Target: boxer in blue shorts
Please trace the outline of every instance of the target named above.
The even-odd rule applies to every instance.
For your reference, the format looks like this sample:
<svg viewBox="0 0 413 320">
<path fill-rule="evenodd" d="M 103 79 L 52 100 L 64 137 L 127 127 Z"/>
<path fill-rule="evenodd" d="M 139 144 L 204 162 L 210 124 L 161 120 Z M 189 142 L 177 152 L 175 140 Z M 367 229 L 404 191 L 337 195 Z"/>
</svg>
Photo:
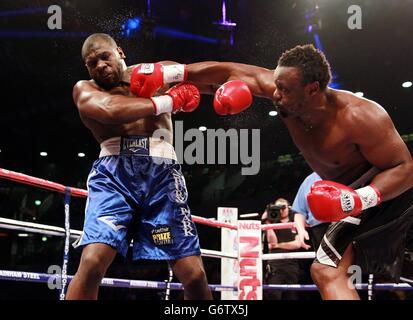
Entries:
<svg viewBox="0 0 413 320">
<path fill-rule="evenodd" d="M 187 191 L 184 179 L 172 145 L 172 127 L 171 114 L 179 111 L 190 112 L 198 106 L 200 98 L 198 89 L 191 84 L 185 83 L 178 84 L 161 95 L 155 96 L 158 88 L 140 87 L 139 72 L 155 73 L 160 72 L 151 64 L 127 67 L 124 61 L 125 55 L 112 38 L 105 34 L 93 34 L 86 39 L 82 48 L 82 56 L 92 80 L 78 81 L 73 90 L 73 97 L 84 125 L 89 128 L 101 147 L 100 157 L 94 163 L 87 182 L 89 194 L 87 199 L 84 231 L 75 246 L 83 248 L 80 265 L 68 288 L 67 299 L 97 299 L 99 285 L 117 252 L 125 256 L 133 238 L 133 259 L 168 260 L 177 278 L 183 285 L 185 299 L 212 299 L 200 254 L 199 238 L 187 204 Z M 157 65 L 165 75 L 161 84 L 183 81 L 185 77 L 185 66 L 165 63 Z"/>
<path fill-rule="evenodd" d="M 87 204 L 85 225 L 82 236 L 76 246 L 81 247 L 91 243 L 105 243 L 116 249 L 125 257 L 132 237 L 133 241 L 133 259 L 173 260 L 188 256 L 199 255 L 200 251 L 196 229 L 192 221 L 187 203 L 187 192 L 184 178 L 182 174 L 172 146 L 166 142 L 159 139 L 137 136 L 127 136 L 121 138 L 117 137 L 106 140 L 101 144 L 102 150 L 99 159 L 95 161 L 88 179 L 89 200 Z"/>
</svg>

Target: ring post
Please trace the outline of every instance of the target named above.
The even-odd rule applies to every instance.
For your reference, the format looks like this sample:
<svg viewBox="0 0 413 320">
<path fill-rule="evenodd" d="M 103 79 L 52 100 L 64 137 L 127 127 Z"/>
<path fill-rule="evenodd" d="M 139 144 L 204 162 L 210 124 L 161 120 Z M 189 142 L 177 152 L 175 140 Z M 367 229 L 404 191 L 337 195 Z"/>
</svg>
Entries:
<svg viewBox="0 0 413 320">
<path fill-rule="evenodd" d="M 65 238 L 63 258 L 61 279 L 61 283 L 60 300 L 65 300 L 65 296 L 67 280 L 67 270 L 69 258 L 70 233 L 70 207 L 71 191 L 71 187 L 66 187 L 65 192 L 64 207 L 65 219 L 65 223 L 64 227 L 65 231 Z"/>
<path fill-rule="evenodd" d="M 237 286 L 239 274 L 239 267 L 237 259 L 221 258 L 221 285 L 228 285 Z M 221 228 L 221 252 L 226 252 L 233 253 L 237 255 L 238 253 L 237 231 L 226 228 Z M 236 225 L 238 218 L 238 208 L 230 208 L 218 207 L 217 218 L 218 221 L 234 225 Z M 238 293 L 235 291 L 221 291 L 221 300 L 238 300 Z"/>
<path fill-rule="evenodd" d="M 256 220 L 244 220 L 242 221 L 238 221 L 238 244 L 239 248 L 238 253 L 239 269 L 238 296 L 239 300 L 262 300 L 262 261 L 261 238 L 261 222 Z"/>
</svg>

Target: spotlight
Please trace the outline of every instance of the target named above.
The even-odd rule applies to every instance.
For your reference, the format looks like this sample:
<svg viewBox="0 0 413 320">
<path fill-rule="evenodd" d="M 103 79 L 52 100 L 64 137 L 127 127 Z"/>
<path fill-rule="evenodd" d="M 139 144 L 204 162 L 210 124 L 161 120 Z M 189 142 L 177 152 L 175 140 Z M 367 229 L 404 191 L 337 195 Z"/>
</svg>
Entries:
<svg viewBox="0 0 413 320">
<path fill-rule="evenodd" d="M 40 156 L 45 157 L 49 154 L 48 153 L 43 151 L 44 152 L 40 152 Z"/>
<path fill-rule="evenodd" d="M 363 97 L 364 95 L 364 93 L 362 92 L 355 92 L 355 95 L 359 97 Z"/>
<path fill-rule="evenodd" d="M 221 19 L 217 22 L 213 22 L 213 24 L 218 26 L 219 31 L 220 35 L 219 38 L 220 44 L 224 46 L 225 47 L 230 46 L 231 48 L 234 44 L 234 34 L 237 24 L 231 21 L 232 20 L 227 20 L 227 13 L 226 4 L 225 0 L 223 0 L 222 3 L 221 15 Z"/>
<path fill-rule="evenodd" d="M 269 116 L 275 116 L 279 113 L 277 111 L 273 110 L 269 112 Z"/>
<path fill-rule="evenodd" d="M 208 129 L 204 126 L 200 126 L 199 129 L 201 131 L 205 131 Z"/>
<path fill-rule="evenodd" d="M 411 87 L 412 86 L 412 82 L 411 81 L 407 81 L 403 83 L 402 86 L 402 87 L 407 88 Z"/>
<path fill-rule="evenodd" d="M 126 23 L 128 29 L 133 30 L 139 28 L 140 24 L 140 19 L 138 18 L 130 18 L 132 19 L 128 19 Z"/>
<path fill-rule="evenodd" d="M 122 25 L 122 29 L 124 30 L 123 34 L 127 37 L 131 37 L 133 33 L 137 31 L 139 28 L 141 24 L 141 22 L 140 18 L 136 17 L 132 18 L 130 18 L 126 20 L 126 22 Z"/>
<path fill-rule="evenodd" d="M 78 155 L 78 157 L 82 158 L 85 157 L 85 153 L 81 152 L 79 152 Z"/>
</svg>

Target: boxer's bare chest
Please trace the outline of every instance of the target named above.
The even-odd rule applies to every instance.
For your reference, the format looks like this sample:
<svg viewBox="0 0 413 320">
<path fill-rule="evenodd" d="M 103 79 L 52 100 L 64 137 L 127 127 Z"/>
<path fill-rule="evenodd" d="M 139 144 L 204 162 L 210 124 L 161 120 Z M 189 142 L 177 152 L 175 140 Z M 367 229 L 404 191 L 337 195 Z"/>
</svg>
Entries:
<svg viewBox="0 0 413 320">
<path fill-rule="evenodd" d="M 357 146 L 353 141 L 351 134 L 351 130 L 347 130 L 339 121 L 331 121 L 316 128 L 306 127 L 303 124 L 293 120 L 285 121 L 292 138 L 296 145 L 311 168 L 319 174 L 324 179 L 328 179 L 343 183 L 351 183 L 364 173 L 371 166 L 361 153 Z"/>
<path fill-rule="evenodd" d="M 145 117 L 133 122 L 115 125 L 104 124 L 89 120 L 87 125 L 92 131 L 99 143 L 109 138 L 118 136 L 135 135 L 151 136 L 155 130 L 162 129 L 170 132 L 170 138 L 165 137 L 168 142 L 172 143 L 172 122 L 170 114 L 163 114 L 158 116 Z M 111 95 L 117 95 L 132 96 L 129 90 L 127 83 L 113 88 L 108 91 Z"/>
</svg>

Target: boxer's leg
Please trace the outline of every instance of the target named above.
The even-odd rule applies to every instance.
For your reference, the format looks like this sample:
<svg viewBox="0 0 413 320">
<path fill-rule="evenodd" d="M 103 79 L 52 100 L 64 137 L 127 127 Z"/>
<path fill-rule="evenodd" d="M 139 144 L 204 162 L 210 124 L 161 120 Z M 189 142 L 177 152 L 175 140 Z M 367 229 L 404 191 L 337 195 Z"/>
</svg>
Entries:
<svg viewBox="0 0 413 320">
<path fill-rule="evenodd" d="M 314 262 L 311 267 L 311 274 L 313 279 L 319 290 L 321 295 L 324 300 L 356 300 L 360 299 L 358 294 L 354 287 L 349 284 L 348 269 L 353 263 L 353 249 L 351 243 L 345 251 L 337 267 L 329 266 L 318 262 Z"/>
<path fill-rule="evenodd" d="M 85 246 L 82 253 L 80 264 L 78 270 L 69 285 L 66 297 L 67 300 L 78 300 L 82 299 L 89 300 L 96 300 L 98 296 L 98 290 L 102 279 L 116 255 L 117 250 L 110 246 L 102 243 L 94 243 Z"/>
<path fill-rule="evenodd" d="M 194 299 L 198 300 L 205 299 L 212 299 L 212 295 L 208 285 L 206 276 L 201 257 L 199 256 L 189 256 L 184 258 L 183 258 L 172 261 L 170 263 L 174 273 L 178 279 L 182 284 L 184 288 L 184 299 Z"/>
<path fill-rule="evenodd" d="M 356 290 L 348 285 L 348 267 L 353 264 L 353 250 L 352 241 L 361 221 L 361 218 L 349 217 L 338 222 L 334 223 L 329 226 L 317 251 L 315 261 L 311 267 L 311 275 L 315 283 L 319 289 L 323 299 L 360 299 Z"/>
</svg>

